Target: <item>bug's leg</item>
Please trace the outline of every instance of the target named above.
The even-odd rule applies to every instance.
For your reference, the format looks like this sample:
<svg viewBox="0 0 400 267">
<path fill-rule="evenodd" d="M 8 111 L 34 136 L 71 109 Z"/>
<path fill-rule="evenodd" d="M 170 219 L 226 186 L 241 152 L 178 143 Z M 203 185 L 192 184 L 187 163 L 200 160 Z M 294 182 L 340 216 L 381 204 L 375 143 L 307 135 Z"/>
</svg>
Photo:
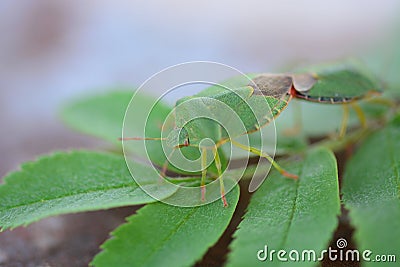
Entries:
<svg viewBox="0 0 400 267">
<path fill-rule="evenodd" d="M 367 127 L 366 118 L 365 114 L 363 110 L 361 108 L 357 103 L 353 102 L 354 103 L 351 103 L 352 108 L 354 109 L 360 122 L 362 127 L 365 128 Z"/>
<path fill-rule="evenodd" d="M 222 166 L 221 162 L 217 148 L 214 148 L 215 158 L 215 164 L 217 169 L 219 182 L 220 183 L 220 187 L 221 199 L 223 203 L 223 206 L 226 207 L 228 206 L 227 200 L 226 200 L 224 184 L 222 176 Z"/>
<path fill-rule="evenodd" d="M 298 134 L 302 131 L 302 109 L 300 103 L 297 101 L 292 101 L 294 102 L 292 106 L 293 108 L 293 121 L 294 119 L 293 125 L 292 127 L 285 130 L 284 133 L 287 136 L 294 136 Z"/>
<path fill-rule="evenodd" d="M 292 174 L 283 169 L 271 156 L 264 152 L 256 148 L 246 146 L 237 142 L 233 140 L 231 140 L 232 144 L 242 149 L 250 152 L 255 154 L 259 156 L 267 159 L 272 165 L 276 170 L 284 176 L 293 179 L 297 179 L 298 177 L 298 175 Z"/>
<path fill-rule="evenodd" d="M 378 98 L 367 98 L 365 101 L 369 103 L 383 105 L 381 106 L 394 107 L 396 104 L 396 102 L 392 100 L 380 97 L 376 97 Z"/>
<path fill-rule="evenodd" d="M 347 104 L 344 104 L 343 107 L 343 117 L 341 126 L 339 134 L 339 138 L 343 138 L 346 132 L 349 116 L 349 109 Z"/>
<path fill-rule="evenodd" d="M 207 171 L 206 164 L 207 166 L 207 150 L 206 148 L 202 148 L 201 161 L 202 172 L 201 183 L 201 200 L 204 201 L 205 201 L 205 197 L 206 191 L 205 183 Z"/>
</svg>

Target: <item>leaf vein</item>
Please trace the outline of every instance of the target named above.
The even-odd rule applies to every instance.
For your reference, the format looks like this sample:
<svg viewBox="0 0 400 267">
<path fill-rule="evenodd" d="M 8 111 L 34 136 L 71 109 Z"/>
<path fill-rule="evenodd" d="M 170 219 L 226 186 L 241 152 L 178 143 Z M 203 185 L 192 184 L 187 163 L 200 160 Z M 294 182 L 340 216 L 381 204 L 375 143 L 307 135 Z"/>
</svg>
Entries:
<svg viewBox="0 0 400 267">
<path fill-rule="evenodd" d="M 104 191 L 116 189 L 120 189 L 125 187 L 129 187 L 130 184 L 124 184 L 120 185 L 111 187 L 97 188 L 85 191 L 73 193 L 74 194 L 65 194 L 61 195 L 51 198 L 46 198 L 22 204 L 10 206 L 5 207 L 5 208 L 0 210 L 0 211 L 4 211 L 9 209 L 13 209 L 26 206 L 33 205 L 38 203 L 42 203 L 46 201 L 51 201 L 64 198 L 75 196 L 83 195 L 89 193 L 99 192 Z M 138 189 L 140 188 L 134 188 L 136 189 L 134 190 Z"/>
<path fill-rule="evenodd" d="M 160 242 L 150 251 L 151 252 L 146 255 L 148 256 L 143 258 L 147 259 L 147 262 L 150 258 L 151 260 L 151 256 L 160 250 L 175 233 L 187 222 L 189 218 L 197 212 L 198 208 L 195 208 L 190 212 L 173 228 L 171 230 L 168 235 L 164 238 L 160 240 Z M 143 267 L 145 262 L 146 264 L 146 261 L 143 261 Z"/>
<path fill-rule="evenodd" d="M 300 171 L 298 180 L 296 182 L 295 192 L 295 196 L 293 200 L 293 205 L 289 218 L 289 222 L 287 226 L 286 231 L 284 231 L 284 235 L 282 239 L 282 243 L 280 247 L 282 250 L 287 242 L 288 234 L 292 225 L 294 216 L 297 209 L 297 204 L 299 196 L 299 192 L 298 192 L 301 176 L 302 178 L 303 168 L 304 170 L 304 165 L 302 165 L 301 171 Z"/>
</svg>

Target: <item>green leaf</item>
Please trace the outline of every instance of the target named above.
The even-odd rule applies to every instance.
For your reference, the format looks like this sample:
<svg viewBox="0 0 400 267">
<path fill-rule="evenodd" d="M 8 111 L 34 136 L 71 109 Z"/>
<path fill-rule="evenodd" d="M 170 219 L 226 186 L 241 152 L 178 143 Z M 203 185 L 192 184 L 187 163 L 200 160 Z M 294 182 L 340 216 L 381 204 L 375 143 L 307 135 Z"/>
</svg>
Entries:
<svg viewBox="0 0 400 267">
<path fill-rule="evenodd" d="M 117 138 L 121 137 L 122 129 L 122 124 L 125 112 L 129 102 L 134 92 L 124 91 L 119 92 L 112 92 L 102 95 L 87 97 L 71 103 L 64 107 L 61 114 L 62 118 L 66 124 L 70 125 L 74 129 L 82 132 L 91 135 L 101 138 L 116 144 L 120 144 Z"/>
<path fill-rule="evenodd" d="M 139 210 L 137 214 L 127 218 L 128 222 L 115 230 L 112 234 L 113 237 L 107 241 L 102 245 L 103 251 L 95 257 L 92 263 L 95 266 L 165 266 L 188 266 L 192 265 L 204 255 L 208 248 L 214 244 L 222 234 L 228 225 L 234 212 L 239 196 L 239 190 L 237 185 L 231 192 L 227 194 L 227 198 L 229 205 L 226 209 L 223 207 L 221 201 L 216 201 L 207 205 L 190 208 L 184 208 L 171 206 L 161 203 L 150 204 Z"/>
<path fill-rule="evenodd" d="M 278 251 L 282 249 L 288 253 L 295 248 L 300 254 L 304 250 L 315 250 L 319 258 L 321 249 L 325 249 L 338 223 L 337 216 L 340 212 L 340 203 L 338 189 L 338 175 L 335 157 L 330 151 L 323 149 L 310 151 L 303 162 L 292 162 L 285 165 L 289 172 L 299 174 L 299 180 L 285 179 L 275 171 L 270 176 L 256 192 L 252 198 L 244 218 L 235 234 L 228 260 L 228 266 L 288 266 L 290 262 L 281 262 L 275 257 L 272 261 L 262 262 L 257 259 L 257 253 L 267 245 L 269 251 L 274 250 Z M 298 266 L 311 266 L 311 262 L 292 262 Z"/>
<path fill-rule="evenodd" d="M 348 163 L 345 170 L 343 186 L 343 198 L 346 208 L 349 209 L 349 215 L 352 223 L 356 229 L 355 234 L 355 239 L 358 245 L 359 250 L 371 250 L 373 254 L 371 258 L 378 254 L 396 254 L 396 259 L 400 258 L 399 247 L 400 249 L 400 230 L 399 226 L 400 216 L 400 127 L 397 119 L 393 123 L 382 130 L 374 134 L 367 139 Z M 366 262 L 364 266 L 375 266 L 373 262 Z"/>
<path fill-rule="evenodd" d="M 34 162 L 23 164 L 21 170 L 11 173 L 5 177 L 5 184 L 0 186 L 0 228 L 5 229 L 25 225 L 46 217 L 60 214 L 93 210 L 105 209 L 115 207 L 141 204 L 155 201 L 137 186 L 130 175 L 123 157 L 109 154 L 102 154 L 91 152 L 79 151 L 81 152 L 61 153 L 43 157 Z M 136 163 L 137 172 L 142 173 L 144 177 L 155 175 L 151 168 Z M 159 188 L 161 195 L 167 197 L 175 193 L 171 189 Z M 153 189 L 158 188 L 158 184 L 148 184 L 149 188 Z"/>
<path fill-rule="evenodd" d="M 84 133 L 95 136 L 108 141 L 120 147 L 122 142 L 117 139 L 122 136 L 123 121 L 127 107 L 131 100 L 134 92 L 124 91 L 116 91 L 102 95 L 92 96 L 79 100 L 68 105 L 63 109 L 61 114 L 64 121 L 73 128 Z M 135 111 L 129 113 L 129 120 L 124 133 L 129 135 L 123 137 L 160 137 L 161 133 L 161 128 L 171 108 L 165 104 L 148 95 L 137 93 L 135 96 L 135 106 L 129 109 Z M 129 143 L 125 147 L 125 152 L 132 153 L 143 158 L 147 158 L 148 154 L 151 161 L 158 166 L 162 166 L 166 160 L 164 153 L 160 153 L 162 149 L 160 141 L 151 140 L 146 142 L 145 147 L 142 141 L 126 141 Z M 183 173 L 172 166 L 168 164 L 168 169 L 176 172 Z M 146 136 L 144 136 L 144 129 L 146 129 Z"/>
<path fill-rule="evenodd" d="M 130 102 L 134 92 L 124 91 L 115 91 L 102 95 L 92 96 L 73 102 L 65 107 L 62 111 L 61 115 L 64 121 L 73 128 L 84 133 L 98 137 L 111 142 L 120 146 L 121 142 L 118 139 L 122 134 L 123 121 L 127 107 Z M 134 137 L 144 137 L 143 132 L 146 125 L 146 131 L 150 136 L 145 137 L 159 137 L 161 130 L 161 126 L 171 109 L 171 108 L 148 95 L 137 93 L 135 96 L 135 116 L 131 117 L 129 133 Z M 149 109 L 157 102 L 153 109 L 149 118 L 147 118 Z M 140 155 L 145 155 L 143 151 L 134 151 Z"/>
</svg>

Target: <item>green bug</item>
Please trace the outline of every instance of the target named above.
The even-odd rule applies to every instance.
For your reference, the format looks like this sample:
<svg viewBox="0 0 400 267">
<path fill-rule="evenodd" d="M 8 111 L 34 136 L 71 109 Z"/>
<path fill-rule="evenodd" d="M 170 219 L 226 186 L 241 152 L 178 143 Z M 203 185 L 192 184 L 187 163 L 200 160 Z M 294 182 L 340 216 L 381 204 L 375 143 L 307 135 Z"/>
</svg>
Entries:
<svg viewBox="0 0 400 267">
<path fill-rule="evenodd" d="M 259 131 L 263 127 L 267 125 L 285 109 L 293 97 L 308 101 L 331 104 L 345 104 L 345 111 L 347 111 L 347 104 L 352 104 L 360 118 L 362 122 L 365 120 L 359 108 L 354 104 L 356 101 L 381 92 L 375 81 L 365 74 L 355 65 L 346 63 L 346 64 L 331 65 L 289 74 L 264 74 L 256 75 L 248 85 L 230 90 L 222 89 L 208 88 L 196 95 L 177 100 L 176 107 L 190 100 L 190 104 L 175 111 L 175 129 L 165 138 L 158 138 L 166 140 L 173 149 L 181 149 L 184 153 L 194 158 L 201 157 L 201 182 L 202 198 L 205 198 L 205 183 L 208 171 L 220 181 L 221 196 L 224 206 L 226 206 L 225 191 L 221 176 L 227 161 L 224 157 L 221 148 L 225 143 L 231 143 L 236 147 L 265 158 L 285 177 L 297 179 L 297 175 L 289 173 L 277 164 L 271 156 L 257 148 L 237 142 L 235 138 Z M 212 115 L 220 112 L 216 106 L 215 101 L 222 103 L 233 110 L 244 123 L 244 130 L 237 132 L 230 136 L 221 125 L 206 118 L 194 118 L 198 111 L 207 112 Z M 202 146 L 199 152 L 201 139 L 209 138 L 214 142 L 215 146 L 208 148 Z M 207 166 L 207 157 L 211 154 L 206 151 L 211 149 L 213 162 Z M 162 174 L 166 171 L 168 163 L 162 167 Z M 246 107 L 249 102 L 254 109 Z M 127 141 L 131 138 L 123 138 Z"/>
<path fill-rule="evenodd" d="M 224 165 L 221 161 L 221 152 L 220 148 L 225 144 L 229 143 L 238 148 L 252 153 L 267 159 L 282 175 L 294 179 L 298 179 L 297 175 L 287 172 L 275 162 L 271 156 L 257 148 L 237 142 L 236 138 L 242 136 L 258 131 L 268 124 L 282 112 L 287 106 L 292 97 L 291 93 L 292 81 L 291 76 L 287 75 L 264 74 L 253 79 L 248 85 L 230 90 L 226 89 L 213 90 L 215 87 L 209 88 L 194 96 L 184 98 L 177 101 L 176 107 L 190 100 L 190 104 L 175 111 L 175 127 L 182 131 L 174 131 L 168 137 L 169 140 L 176 140 L 171 144 L 176 148 L 190 147 L 199 148 L 200 142 L 205 138 L 209 138 L 213 140 L 216 146 L 212 148 L 215 161 L 215 167 L 217 174 L 217 179 L 221 177 Z M 196 111 L 207 112 L 217 114 L 221 112 L 215 105 L 215 101 L 219 101 L 233 110 L 244 124 L 244 130 L 229 135 L 220 125 L 207 119 L 199 118 L 192 120 L 196 115 Z M 203 164 L 202 169 L 201 185 L 202 191 L 202 199 L 205 195 L 205 182 L 207 171 L 204 164 L 207 153 L 207 149 L 203 147 L 201 155 Z M 222 200 L 225 206 L 227 205 L 225 198 L 225 192 L 222 178 L 220 182 Z"/>
<path fill-rule="evenodd" d="M 238 148 L 255 154 L 266 159 L 283 175 L 289 178 L 298 179 L 297 175 L 289 173 L 277 164 L 271 156 L 257 148 L 242 144 L 235 139 L 257 131 L 268 124 L 284 110 L 292 97 L 290 93 L 291 81 L 289 75 L 284 81 L 280 75 L 264 75 L 261 80 L 257 79 L 248 85 L 230 90 L 221 88 L 211 87 L 193 96 L 180 99 L 176 104 L 174 129 L 168 133 L 167 137 L 157 138 L 145 138 L 163 140 L 172 148 L 171 155 L 178 149 L 186 156 L 194 160 L 201 156 L 201 181 L 202 199 L 205 199 L 205 183 L 208 172 L 220 182 L 221 195 L 224 206 L 227 205 L 224 186 L 221 176 L 227 162 L 221 147 L 227 143 L 231 143 Z M 229 132 L 219 124 L 207 118 L 194 118 L 200 113 L 209 117 L 218 117 L 223 120 L 232 117 L 231 113 L 222 110 L 216 103 L 220 103 L 232 110 L 243 124 L 243 128 L 233 127 L 233 132 Z M 211 147 L 201 147 L 201 141 L 207 138 L 214 142 L 215 146 Z M 211 156 L 213 163 L 206 168 L 207 156 Z M 167 160 L 161 170 L 162 176 L 167 169 L 168 161 Z M 123 138 L 123 140 L 140 140 L 144 138 Z"/>
</svg>

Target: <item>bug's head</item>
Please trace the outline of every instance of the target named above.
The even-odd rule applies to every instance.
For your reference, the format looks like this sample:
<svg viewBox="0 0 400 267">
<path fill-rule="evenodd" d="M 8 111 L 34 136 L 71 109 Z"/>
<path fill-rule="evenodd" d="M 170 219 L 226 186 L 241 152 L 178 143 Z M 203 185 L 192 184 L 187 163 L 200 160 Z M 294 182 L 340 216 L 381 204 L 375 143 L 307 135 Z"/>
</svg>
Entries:
<svg viewBox="0 0 400 267">
<path fill-rule="evenodd" d="M 177 148 L 186 147 L 190 145 L 190 142 L 188 133 L 185 128 L 178 128 L 174 129 L 168 134 L 167 139 L 167 143 L 169 146 Z"/>
</svg>

